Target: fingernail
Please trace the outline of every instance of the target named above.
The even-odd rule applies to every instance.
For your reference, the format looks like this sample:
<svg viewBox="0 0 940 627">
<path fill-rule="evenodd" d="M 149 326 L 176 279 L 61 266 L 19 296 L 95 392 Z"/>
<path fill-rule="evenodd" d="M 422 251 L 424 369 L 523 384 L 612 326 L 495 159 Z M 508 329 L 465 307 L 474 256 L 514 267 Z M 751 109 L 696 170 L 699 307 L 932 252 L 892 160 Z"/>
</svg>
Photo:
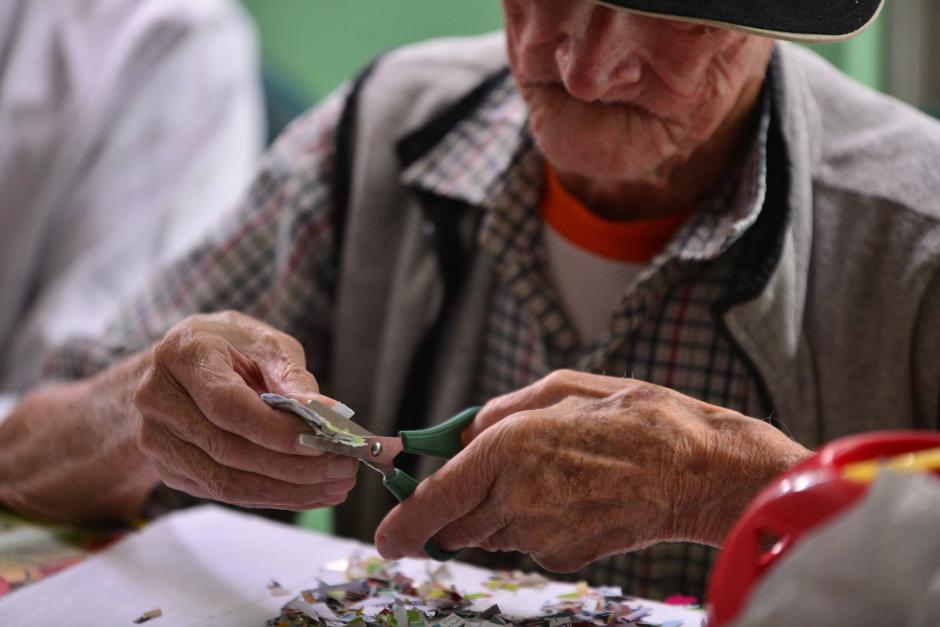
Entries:
<svg viewBox="0 0 940 627">
<path fill-rule="evenodd" d="M 318 456 L 323 454 L 324 450 L 320 447 L 319 442 L 317 437 L 309 434 L 300 434 L 297 438 L 298 449 L 303 454 L 311 456 Z"/>
<path fill-rule="evenodd" d="M 327 471 L 327 477 L 332 479 L 347 478 L 354 476 L 358 469 L 358 462 L 348 457 L 338 457 L 330 461 Z"/>
</svg>

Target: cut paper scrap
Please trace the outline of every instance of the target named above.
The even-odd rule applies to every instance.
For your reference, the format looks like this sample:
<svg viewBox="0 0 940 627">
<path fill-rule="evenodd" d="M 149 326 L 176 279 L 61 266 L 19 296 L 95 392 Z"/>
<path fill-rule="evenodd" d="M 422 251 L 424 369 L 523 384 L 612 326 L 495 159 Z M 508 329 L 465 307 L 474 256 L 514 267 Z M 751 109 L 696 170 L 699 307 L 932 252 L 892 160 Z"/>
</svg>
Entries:
<svg viewBox="0 0 940 627">
<path fill-rule="evenodd" d="M 272 579 L 267 587 L 272 597 L 283 596 L 290 594 L 290 592 L 286 589 L 276 580 Z"/>
<path fill-rule="evenodd" d="M 355 434 L 346 429 L 338 427 L 324 415 L 329 408 L 315 401 L 304 404 L 298 401 L 276 394 L 266 393 L 261 395 L 262 400 L 275 408 L 293 413 L 301 417 L 313 431 L 315 435 L 328 441 L 335 442 L 348 447 L 362 447 L 366 445 L 366 441 L 361 435 Z M 354 414 L 344 405 L 331 409 L 346 419 Z"/>
<path fill-rule="evenodd" d="M 139 617 L 132 622 L 135 624 L 142 624 L 147 622 L 153 619 L 158 618 L 162 616 L 162 610 L 158 608 L 145 612 Z"/>
<path fill-rule="evenodd" d="M 492 590 L 506 590 L 513 591 L 521 588 L 534 587 L 543 587 L 549 583 L 548 579 L 536 573 L 526 573 L 519 570 L 513 571 L 501 571 L 484 584 L 488 588 Z"/>
</svg>

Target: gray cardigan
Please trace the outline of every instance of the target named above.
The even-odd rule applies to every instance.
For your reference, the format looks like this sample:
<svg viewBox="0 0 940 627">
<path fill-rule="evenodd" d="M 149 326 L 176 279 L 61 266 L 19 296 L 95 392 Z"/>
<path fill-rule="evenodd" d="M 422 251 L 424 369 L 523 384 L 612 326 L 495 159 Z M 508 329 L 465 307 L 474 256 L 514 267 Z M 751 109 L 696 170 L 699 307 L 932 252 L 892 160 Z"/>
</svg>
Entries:
<svg viewBox="0 0 940 627">
<path fill-rule="evenodd" d="M 774 263 L 749 297 L 717 315 L 760 378 L 776 417 L 797 441 L 811 447 L 842 435 L 875 429 L 938 428 L 940 399 L 940 167 L 940 125 L 903 104 L 858 85 L 812 53 L 782 42 L 775 53 L 773 95 L 787 156 L 785 198 L 776 199 L 789 207 Z M 355 93 L 348 110 L 348 189 L 341 194 L 344 222 L 329 389 L 368 419 L 370 428 L 379 433 L 395 432 L 403 405 L 429 421 L 449 416 L 466 403 L 480 344 L 485 300 L 493 278 L 484 256 L 472 254 L 479 209 L 447 207 L 451 222 L 442 223 L 433 197 L 401 184 L 399 176 L 418 135 L 428 150 L 444 135 L 456 108 L 472 106 L 474 88 L 507 63 L 501 34 L 472 39 L 443 40 L 400 49 L 381 58 Z M 353 500 L 338 511 L 343 530 L 367 539 L 390 504 L 378 481 L 363 481 Z M 432 364 L 419 374 L 432 383 L 414 388 L 415 361 Z M 456 264 L 460 267 L 460 280 L 450 287 L 446 279 Z M 421 396 L 417 405 L 404 397 L 411 392 Z M 455 261 L 457 249 L 467 253 Z"/>
</svg>

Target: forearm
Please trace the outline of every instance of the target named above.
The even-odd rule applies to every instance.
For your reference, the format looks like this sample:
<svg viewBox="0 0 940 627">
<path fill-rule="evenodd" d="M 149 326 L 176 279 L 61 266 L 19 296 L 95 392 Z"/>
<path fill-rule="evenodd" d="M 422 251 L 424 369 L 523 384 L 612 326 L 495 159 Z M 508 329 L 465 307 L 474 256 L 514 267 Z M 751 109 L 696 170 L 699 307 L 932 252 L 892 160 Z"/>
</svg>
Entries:
<svg viewBox="0 0 940 627">
<path fill-rule="evenodd" d="M 133 395 L 139 379 L 150 363 L 150 351 L 145 351 L 120 363 L 91 379 L 46 388 L 26 396 L 0 428 L 0 504 L 14 510 L 48 519 L 76 521 L 93 521 L 129 517 L 137 512 L 158 480 L 156 471 L 137 447 L 138 414 L 133 402 Z"/>
</svg>

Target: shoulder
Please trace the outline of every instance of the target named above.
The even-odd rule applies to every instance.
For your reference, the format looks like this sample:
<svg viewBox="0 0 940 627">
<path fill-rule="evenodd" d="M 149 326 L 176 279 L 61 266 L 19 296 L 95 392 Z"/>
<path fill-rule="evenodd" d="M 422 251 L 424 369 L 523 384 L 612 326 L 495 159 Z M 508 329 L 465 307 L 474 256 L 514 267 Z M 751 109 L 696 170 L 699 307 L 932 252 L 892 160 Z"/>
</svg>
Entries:
<svg viewBox="0 0 940 627">
<path fill-rule="evenodd" d="M 84 59 L 97 59 L 103 69 L 133 65 L 142 72 L 148 67 L 158 65 L 172 52 L 185 49 L 192 63 L 210 62 L 220 66 L 219 60 L 204 53 L 208 46 L 224 59 L 227 55 L 238 54 L 240 50 L 253 52 L 255 44 L 255 31 L 244 9 L 234 0 L 200 0 L 196 2 L 184 0 L 89 0 L 85 2 L 56 0 L 33 7 L 33 11 L 52 23 L 58 39 L 67 42 L 62 53 L 80 50 Z"/>
<path fill-rule="evenodd" d="M 940 223 L 940 169 L 936 165 L 940 160 L 940 122 L 904 103 L 860 84 L 837 70 L 816 54 L 793 46 L 787 46 L 787 55 L 801 67 L 808 87 L 808 97 L 819 116 L 818 136 L 810 140 L 817 143 L 817 159 L 814 169 L 814 183 L 825 190 L 871 200 L 907 210 L 930 222 Z"/>
<path fill-rule="evenodd" d="M 377 60 L 360 94 L 359 117 L 365 124 L 392 124 L 398 131 L 396 136 L 401 137 L 455 103 L 489 77 L 506 66 L 504 35 L 500 32 L 473 37 L 436 39 L 393 50 Z"/>
<path fill-rule="evenodd" d="M 149 27 L 172 26 L 182 28 L 205 28 L 230 24 L 246 25 L 250 22 L 244 9 L 234 0 L 200 0 L 196 2 L 184 0 L 90 0 L 80 3 L 58 0 L 55 4 L 63 8 L 60 14 L 67 15 L 69 23 L 81 26 L 104 28 L 116 32 L 130 28 L 146 31 Z"/>
</svg>

